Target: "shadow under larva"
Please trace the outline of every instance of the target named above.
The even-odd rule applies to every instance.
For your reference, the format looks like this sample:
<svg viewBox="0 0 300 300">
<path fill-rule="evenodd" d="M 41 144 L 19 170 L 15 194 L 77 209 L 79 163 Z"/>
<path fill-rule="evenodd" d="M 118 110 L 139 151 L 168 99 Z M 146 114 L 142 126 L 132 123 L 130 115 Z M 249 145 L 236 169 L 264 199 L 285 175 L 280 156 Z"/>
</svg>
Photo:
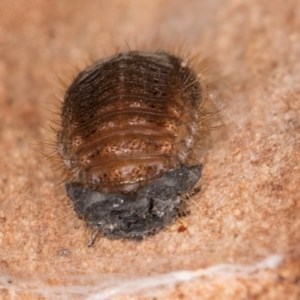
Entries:
<svg viewBox="0 0 300 300">
<path fill-rule="evenodd" d="M 190 65 L 188 60 L 162 51 L 153 52 L 141 51 L 128 51 L 119 53 L 107 58 L 97 61 L 78 74 L 65 93 L 61 114 L 61 127 L 57 135 L 57 150 L 69 175 L 66 185 L 67 194 L 74 204 L 74 208 L 79 217 L 85 220 L 88 226 L 111 238 L 142 239 L 173 223 L 179 215 L 184 195 L 192 190 L 201 177 L 202 167 L 195 150 L 201 135 L 204 104 L 208 98 L 207 85 Z"/>
</svg>

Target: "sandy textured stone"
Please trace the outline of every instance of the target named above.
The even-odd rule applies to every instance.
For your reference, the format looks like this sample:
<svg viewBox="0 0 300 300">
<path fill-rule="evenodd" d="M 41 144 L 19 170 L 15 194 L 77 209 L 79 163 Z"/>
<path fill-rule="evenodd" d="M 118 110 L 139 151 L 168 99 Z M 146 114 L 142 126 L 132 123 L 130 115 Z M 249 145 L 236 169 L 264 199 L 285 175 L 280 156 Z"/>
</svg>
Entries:
<svg viewBox="0 0 300 300">
<path fill-rule="evenodd" d="M 213 1 L 95 1 L 22 1 L 0 1 L 0 156 L 0 296 L 4 299 L 258 299 L 300 299 L 300 190 L 299 186 L 300 138 L 300 5 L 298 1 L 237 0 Z M 125 38 L 130 46 L 151 44 L 152 48 L 185 39 L 193 52 L 212 58 L 217 80 L 214 97 L 223 109 L 220 115 L 226 124 L 226 135 L 216 139 L 205 160 L 201 192 L 191 199 L 192 213 L 170 228 L 141 242 L 98 239 L 93 247 L 86 248 L 91 233 L 76 216 L 63 188 L 58 185 L 59 173 L 38 153 L 46 148 L 35 140 L 51 142 L 51 132 L 47 132 L 49 118 L 54 119 L 53 114 L 46 109 L 58 103 L 55 94 L 61 95 L 55 73 L 64 79 L 75 74 L 76 65 L 83 67 L 89 57 L 98 58 L 115 52 L 117 48 L 126 49 Z M 158 35 L 160 42 L 152 42 Z M 183 223 L 187 230 L 180 230 Z"/>
</svg>

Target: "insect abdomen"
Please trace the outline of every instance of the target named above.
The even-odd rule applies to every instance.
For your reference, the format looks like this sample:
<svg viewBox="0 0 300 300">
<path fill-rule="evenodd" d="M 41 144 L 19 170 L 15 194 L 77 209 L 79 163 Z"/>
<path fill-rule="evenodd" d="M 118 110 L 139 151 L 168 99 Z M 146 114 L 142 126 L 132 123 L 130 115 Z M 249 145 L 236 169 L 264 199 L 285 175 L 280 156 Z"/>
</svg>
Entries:
<svg viewBox="0 0 300 300">
<path fill-rule="evenodd" d="M 197 129 L 198 111 L 201 100 L 200 86 L 194 71 L 177 58 L 163 52 L 155 53 L 139 52 L 133 51 L 118 54 L 111 58 L 99 61 L 79 74 L 66 93 L 62 113 L 62 130 L 58 133 L 59 152 L 74 177 L 73 181 L 77 181 L 87 188 L 104 193 L 133 193 L 150 182 L 160 177 L 170 169 L 175 169 L 186 162 L 190 150 L 193 144 L 193 136 Z"/>
</svg>

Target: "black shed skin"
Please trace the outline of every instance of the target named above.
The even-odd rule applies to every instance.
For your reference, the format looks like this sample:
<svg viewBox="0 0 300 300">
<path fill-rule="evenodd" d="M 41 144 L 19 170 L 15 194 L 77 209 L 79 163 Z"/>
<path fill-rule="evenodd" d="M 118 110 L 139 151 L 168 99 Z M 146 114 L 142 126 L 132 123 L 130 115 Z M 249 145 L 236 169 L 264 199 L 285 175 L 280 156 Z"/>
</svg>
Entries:
<svg viewBox="0 0 300 300">
<path fill-rule="evenodd" d="M 84 188 L 79 183 L 66 183 L 67 196 L 73 201 L 75 211 L 81 219 L 86 220 L 88 226 L 97 229 L 106 236 L 113 238 L 124 238 L 140 240 L 159 231 L 166 226 L 172 224 L 178 216 L 178 211 L 181 201 L 180 195 L 187 193 L 197 182 L 201 176 L 202 166 L 201 164 L 188 168 L 184 166 L 176 170 L 171 170 L 166 173 L 159 179 L 138 191 L 135 197 L 127 196 L 123 194 L 104 194 Z"/>
</svg>

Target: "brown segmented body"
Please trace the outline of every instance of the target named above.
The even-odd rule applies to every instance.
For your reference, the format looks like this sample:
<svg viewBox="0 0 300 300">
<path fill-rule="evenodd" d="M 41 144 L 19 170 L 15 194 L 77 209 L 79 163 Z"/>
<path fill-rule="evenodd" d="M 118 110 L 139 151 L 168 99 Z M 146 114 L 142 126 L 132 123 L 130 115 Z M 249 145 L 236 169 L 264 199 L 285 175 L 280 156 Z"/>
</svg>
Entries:
<svg viewBox="0 0 300 300">
<path fill-rule="evenodd" d="M 85 220 L 88 226 L 111 238 L 126 238 L 138 240 L 155 233 L 174 222 L 181 212 L 182 195 L 191 191 L 200 178 L 202 171 L 202 164 L 198 161 L 195 149 L 200 141 L 202 106 L 207 96 L 205 85 L 185 60 L 165 52 L 148 52 L 128 51 L 96 62 L 78 75 L 68 89 L 63 102 L 61 128 L 58 133 L 58 151 L 70 175 L 66 184 L 67 195 L 72 200 L 76 214 Z"/>
<path fill-rule="evenodd" d="M 152 53 L 146 52 L 129 51 L 98 61 L 80 73 L 66 92 L 62 110 L 62 128 L 58 135 L 58 151 L 72 175 L 72 181 L 80 182 L 84 187 L 103 193 L 116 193 L 133 194 L 148 183 L 153 181 L 169 170 L 177 168 L 182 165 L 190 165 L 189 156 L 198 128 L 200 116 L 199 108 L 202 101 L 201 92 L 201 85 L 197 79 L 197 74 L 182 59 L 163 52 Z"/>
</svg>

